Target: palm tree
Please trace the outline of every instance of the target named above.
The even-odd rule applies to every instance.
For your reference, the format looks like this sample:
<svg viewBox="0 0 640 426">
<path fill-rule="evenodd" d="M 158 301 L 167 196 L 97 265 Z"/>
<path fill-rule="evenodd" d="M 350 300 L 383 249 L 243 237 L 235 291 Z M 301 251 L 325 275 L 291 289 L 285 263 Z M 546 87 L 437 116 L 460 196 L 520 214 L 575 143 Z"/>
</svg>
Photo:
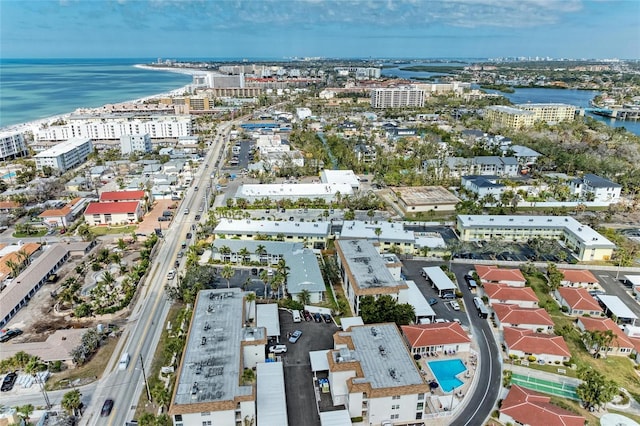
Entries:
<svg viewBox="0 0 640 426">
<path fill-rule="evenodd" d="M 282 274 L 278 273 L 276 273 L 273 277 L 270 284 L 271 288 L 273 292 L 276 292 L 278 301 L 280 298 L 280 289 L 285 282 L 285 278 Z"/>
<path fill-rule="evenodd" d="M 29 423 L 30 416 L 34 411 L 34 406 L 31 404 L 27 404 L 22 406 L 17 407 L 17 413 L 24 419 L 25 423 Z"/>
<path fill-rule="evenodd" d="M 380 240 L 380 236 L 382 233 L 382 229 L 380 227 L 376 227 L 374 230 L 374 233 L 376 236 L 379 244 Z"/>
<path fill-rule="evenodd" d="M 162 411 L 164 411 L 164 408 L 169 404 L 171 399 L 171 395 L 168 390 L 163 384 L 159 382 L 151 389 L 151 394 L 154 402 L 159 405 Z"/>
<path fill-rule="evenodd" d="M 251 318 L 250 314 L 253 312 L 252 308 L 252 304 L 255 302 L 256 298 L 256 294 L 253 292 L 248 292 L 245 296 L 245 302 L 248 304 L 247 309 L 247 314 L 245 320 L 246 322 L 250 322 Z"/>
<path fill-rule="evenodd" d="M 108 286 L 114 283 L 115 282 L 115 278 L 109 271 L 105 271 L 102 276 L 101 281 L 100 281 L 102 285 Z"/>
<path fill-rule="evenodd" d="M 258 254 L 261 263 L 263 263 L 263 258 L 267 253 L 265 246 L 261 244 L 259 244 L 256 248 L 255 253 Z"/>
<path fill-rule="evenodd" d="M 250 253 L 249 251 L 246 247 L 242 247 L 238 252 L 237 254 L 239 255 L 242 263 L 248 262 Z"/>
<path fill-rule="evenodd" d="M 264 271 L 261 271 L 259 276 L 262 281 L 263 281 L 264 285 L 264 293 L 263 297 L 266 298 L 267 296 L 267 287 L 269 284 L 269 275 L 267 270 L 262 270 Z"/>
<path fill-rule="evenodd" d="M 62 407 L 68 414 L 77 415 L 77 411 L 81 405 L 81 399 L 82 395 L 78 389 L 74 389 L 73 391 L 68 392 L 63 395 L 61 402 Z"/>
<path fill-rule="evenodd" d="M 26 251 L 23 249 L 21 249 L 17 251 L 16 254 L 22 265 L 29 265 L 30 261 L 30 258 Z"/>
<path fill-rule="evenodd" d="M 222 269 L 220 273 L 220 274 L 223 278 L 227 280 L 228 288 L 230 288 L 230 280 L 235 274 L 235 272 L 233 268 L 229 265 L 225 265 Z"/>
<path fill-rule="evenodd" d="M 230 247 L 224 245 L 220 247 L 219 252 L 221 255 L 222 253 L 222 260 L 225 262 L 227 262 L 230 257 L 231 251 Z M 227 258 L 228 256 L 228 260 Z"/>
<path fill-rule="evenodd" d="M 11 260 L 6 260 L 5 264 L 11 271 L 11 275 L 14 279 L 15 278 L 19 275 L 21 268 L 19 264 Z"/>
<path fill-rule="evenodd" d="M 301 304 L 306 305 L 310 304 L 311 296 L 311 295 L 309 291 L 310 290 L 304 289 L 298 294 L 298 298 Z"/>
</svg>

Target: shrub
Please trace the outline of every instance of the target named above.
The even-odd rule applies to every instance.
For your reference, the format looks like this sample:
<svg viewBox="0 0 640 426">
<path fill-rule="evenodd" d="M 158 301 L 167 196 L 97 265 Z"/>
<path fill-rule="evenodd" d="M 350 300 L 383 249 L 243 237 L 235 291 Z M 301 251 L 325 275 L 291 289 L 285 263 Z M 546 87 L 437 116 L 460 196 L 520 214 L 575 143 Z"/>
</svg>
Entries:
<svg viewBox="0 0 640 426">
<path fill-rule="evenodd" d="M 562 305 L 561 307 L 561 311 L 564 313 L 566 313 L 570 310 L 569 309 L 566 305 Z"/>
<path fill-rule="evenodd" d="M 534 362 L 536 361 L 536 357 L 532 355 L 531 355 L 527 357 L 528 361 L 530 362 Z"/>
</svg>

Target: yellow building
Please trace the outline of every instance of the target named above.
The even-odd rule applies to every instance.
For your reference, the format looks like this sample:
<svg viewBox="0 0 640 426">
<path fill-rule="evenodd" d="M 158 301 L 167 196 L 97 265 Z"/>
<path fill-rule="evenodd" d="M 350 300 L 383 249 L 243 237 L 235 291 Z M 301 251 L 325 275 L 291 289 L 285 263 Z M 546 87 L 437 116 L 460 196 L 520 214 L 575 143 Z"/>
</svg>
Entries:
<svg viewBox="0 0 640 426">
<path fill-rule="evenodd" d="M 495 125 L 502 127 L 506 127 L 514 129 L 519 129 L 533 126 L 535 119 L 535 113 L 531 111 L 527 111 L 512 107 L 501 105 L 493 105 L 495 106 L 490 106 L 485 109 L 485 119 Z"/>
<path fill-rule="evenodd" d="M 575 117 L 577 107 L 568 104 L 552 103 L 533 103 L 529 104 L 522 104 L 516 105 L 517 108 L 526 111 L 534 112 L 535 116 L 534 121 L 541 121 L 552 124 L 564 121 L 572 121 Z"/>
</svg>

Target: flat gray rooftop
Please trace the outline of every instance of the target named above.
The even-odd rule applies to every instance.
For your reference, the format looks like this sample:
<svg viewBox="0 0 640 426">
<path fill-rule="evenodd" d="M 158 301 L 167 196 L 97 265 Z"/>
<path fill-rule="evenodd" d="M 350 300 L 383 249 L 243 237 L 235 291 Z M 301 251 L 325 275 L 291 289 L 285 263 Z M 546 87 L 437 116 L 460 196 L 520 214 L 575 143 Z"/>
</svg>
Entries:
<svg viewBox="0 0 640 426">
<path fill-rule="evenodd" d="M 418 371 L 414 360 L 407 350 L 396 324 L 377 324 L 351 327 L 350 333 L 355 349 L 351 351 L 345 348 L 339 352 L 333 352 L 334 356 L 341 356 L 343 361 L 356 360 L 360 362 L 364 376 L 364 378 L 355 378 L 353 383 L 364 383 L 369 382 L 374 389 L 424 384 L 423 378 Z"/>
<path fill-rule="evenodd" d="M 336 240 L 335 243 L 342 253 L 347 267 L 350 271 L 355 281 L 353 284 L 362 289 L 369 288 L 392 287 L 399 286 L 386 266 L 386 262 L 377 251 L 371 242 L 364 240 L 342 240 Z"/>
<path fill-rule="evenodd" d="M 230 289 L 208 290 L 200 291 L 195 306 L 184 356 L 173 404 L 177 405 L 234 400 L 235 396 L 252 395 L 252 386 L 239 386 L 241 340 L 255 340 L 265 338 L 263 328 L 243 328 L 243 292 L 235 287 Z"/>
</svg>

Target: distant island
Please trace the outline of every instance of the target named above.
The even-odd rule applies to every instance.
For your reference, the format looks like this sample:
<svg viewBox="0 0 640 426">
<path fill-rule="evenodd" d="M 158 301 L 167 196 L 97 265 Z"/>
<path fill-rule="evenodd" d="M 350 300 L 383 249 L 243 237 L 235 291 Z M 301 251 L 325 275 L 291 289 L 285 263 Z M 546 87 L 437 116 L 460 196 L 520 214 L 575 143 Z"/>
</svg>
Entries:
<svg viewBox="0 0 640 426">
<path fill-rule="evenodd" d="M 515 89 L 512 87 L 507 85 L 501 84 L 482 84 L 479 88 L 491 90 L 496 90 L 505 93 L 514 93 Z"/>
<path fill-rule="evenodd" d="M 417 65 L 413 66 L 398 68 L 403 71 L 418 72 L 433 72 L 450 73 L 458 71 L 461 71 L 465 68 L 462 66 L 449 65 L 441 66 L 433 65 L 435 66 L 425 65 Z"/>
</svg>

